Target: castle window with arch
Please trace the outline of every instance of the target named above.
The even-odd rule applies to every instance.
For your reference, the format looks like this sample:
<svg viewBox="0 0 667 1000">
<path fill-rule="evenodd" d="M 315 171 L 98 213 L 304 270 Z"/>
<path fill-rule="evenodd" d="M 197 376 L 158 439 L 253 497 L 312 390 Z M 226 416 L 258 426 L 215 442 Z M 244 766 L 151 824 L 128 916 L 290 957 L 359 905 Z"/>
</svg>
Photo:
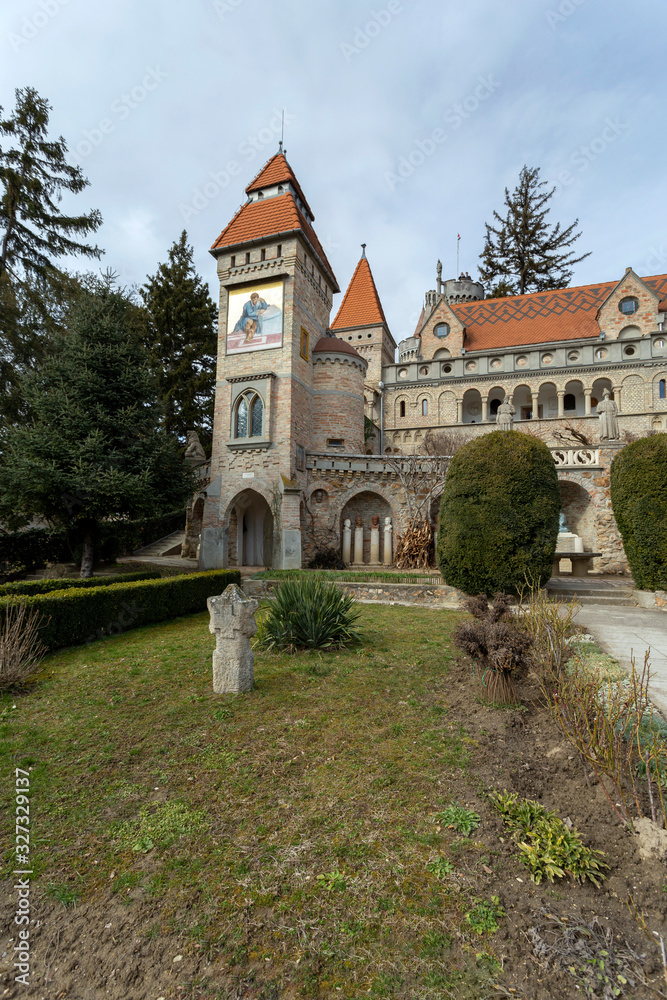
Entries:
<svg viewBox="0 0 667 1000">
<path fill-rule="evenodd" d="M 400 404 L 400 415 L 401 417 L 405 417 L 405 401 L 401 401 Z"/>
<path fill-rule="evenodd" d="M 428 402 L 425 398 L 422 401 L 422 416 L 427 416 L 428 414 Z"/>
<path fill-rule="evenodd" d="M 234 438 L 243 438 L 262 437 L 264 404 L 259 394 L 253 390 L 248 390 L 241 395 L 236 404 L 234 415 Z"/>
<path fill-rule="evenodd" d="M 659 398 L 663 399 L 667 398 L 667 380 L 661 379 L 659 382 Z"/>
</svg>

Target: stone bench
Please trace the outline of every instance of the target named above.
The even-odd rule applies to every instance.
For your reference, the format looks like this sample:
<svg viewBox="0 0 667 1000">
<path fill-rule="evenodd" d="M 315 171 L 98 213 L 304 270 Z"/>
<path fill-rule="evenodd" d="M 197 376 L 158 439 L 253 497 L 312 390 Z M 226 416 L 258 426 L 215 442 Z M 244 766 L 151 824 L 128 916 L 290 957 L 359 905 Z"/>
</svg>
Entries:
<svg viewBox="0 0 667 1000">
<path fill-rule="evenodd" d="M 560 575 L 559 561 L 566 558 L 572 562 L 572 577 L 581 578 L 586 578 L 591 567 L 592 559 L 602 556 L 600 552 L 585 552 L 561 551 L 556 553 L 552 571 L 552 575 L 556 576 Z"/>
</svg>

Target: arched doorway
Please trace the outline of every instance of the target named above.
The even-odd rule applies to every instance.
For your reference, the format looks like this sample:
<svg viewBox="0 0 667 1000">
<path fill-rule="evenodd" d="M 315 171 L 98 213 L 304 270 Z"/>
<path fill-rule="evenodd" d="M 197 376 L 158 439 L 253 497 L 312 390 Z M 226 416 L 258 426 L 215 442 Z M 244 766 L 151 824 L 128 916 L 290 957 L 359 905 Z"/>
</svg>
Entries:
<svg viewBox="0 0 667 1000">
<path fill-rule="evenodd" d="M 340 518 L 340 527 L 341 539 L 345 520 L 350 518 L 353 537 L 355 530 L 357 517 L 361 518 L 361 525 L 363 529 L 363 563 L 370 564 L 370 544 L 372 519 L 375 514 L 379 517 L 380 563 L 384 561 L 384 521 L 386 517 L 390 517 L 395 530 L 395 521 L 392 510 L 388 502 L 380 494 L 369 491 L 363 491 L 351 498 L 342 510 Z M 353 563 L 362 563 L 358 553 L 353 552 Z"/>
<path fill-rule="evenodd" d="M 578 484 L 560 479 L 559 484 L 561 496 L 561 509 L 565 516 L 567 529 L 582 538 L 584 551 L 597 551 L 596 509 L 587 490 Z"/>
<path fill-rule="evenodd" d="M 260 566 L 271 565 L 273 552 L 273 517 L 267 501 L 258 493 L 253 490 L 245 490 L 234 499 L 231 509 L 229 527 L 229 566 Z"/>
</svg>

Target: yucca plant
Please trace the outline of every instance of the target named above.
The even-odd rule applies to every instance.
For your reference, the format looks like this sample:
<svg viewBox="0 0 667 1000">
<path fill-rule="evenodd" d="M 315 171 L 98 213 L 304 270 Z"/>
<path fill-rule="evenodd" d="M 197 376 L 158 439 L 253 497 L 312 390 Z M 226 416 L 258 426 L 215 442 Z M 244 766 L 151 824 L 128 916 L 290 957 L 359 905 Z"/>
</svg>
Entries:
<svg viewBox="0 0 667 1000">
<path fill-rule="evenodd" d="M 255 648 L 270 650 L 278 649 L 294 652 L 300 649 L 314 649 L 337 648 L 360 643 L 360 635 L 355 625 L 360 613 L 354 609 L 354 599 L 336 587 L 319 579 L 307 577 L 283 582 L 275 592 L 273 600 L 266 616 L 260 623 Z"/>
</svg>

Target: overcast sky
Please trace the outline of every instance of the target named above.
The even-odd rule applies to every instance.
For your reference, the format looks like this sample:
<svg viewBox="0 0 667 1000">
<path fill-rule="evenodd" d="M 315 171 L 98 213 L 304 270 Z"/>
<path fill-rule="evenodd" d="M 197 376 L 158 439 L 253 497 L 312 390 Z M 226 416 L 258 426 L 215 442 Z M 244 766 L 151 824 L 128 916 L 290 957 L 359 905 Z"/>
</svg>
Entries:
<svg viewBox="0 0 667 1000">
<path fill-rule="evenodd" d="M 52 104 L 51 133 L 62 136 L 91 183 L 66 209 L 100 209 L 105 220 L 96 241 L 107 251 L 102 263 L 118 271 L 126 284 L 143 283 L 186 227 L 199 271 L 218 300 L 214 261 L 207 251 L 244 199 L 244 187 L 278 148 L 281 109 L 285 111 L 285 148 L 315 215 L 315 228 L 344 291 L 364 243 L 395 340 L 411 334 L 427 289 L 435 286 L 436 260 L 443 260 L 443 277 L 455 276 L 457 236 L 460 232 L 461 267 L 475 276 L 486 223 L 502 205 L 505 185 L 512 189 L 524 164 L 541 168 L 542 177 L 558 188 L 549 218 L 567 225 L 577 218 L 583 235 L 575 247 L 593 254 L 576 268 L 572 285 L 620 278 L 628 264 L 643 275 L 667 272 L 665 125 L 667 6 L 659 0 L 509 0 L 465 0 L 456 4 L 419 0 L 307 2 L 303 0 L 106 0 L 4 0 L 0 13 L 0 105 L 13 109 L 15 87 L 32 86 Z"/>
</svg>

